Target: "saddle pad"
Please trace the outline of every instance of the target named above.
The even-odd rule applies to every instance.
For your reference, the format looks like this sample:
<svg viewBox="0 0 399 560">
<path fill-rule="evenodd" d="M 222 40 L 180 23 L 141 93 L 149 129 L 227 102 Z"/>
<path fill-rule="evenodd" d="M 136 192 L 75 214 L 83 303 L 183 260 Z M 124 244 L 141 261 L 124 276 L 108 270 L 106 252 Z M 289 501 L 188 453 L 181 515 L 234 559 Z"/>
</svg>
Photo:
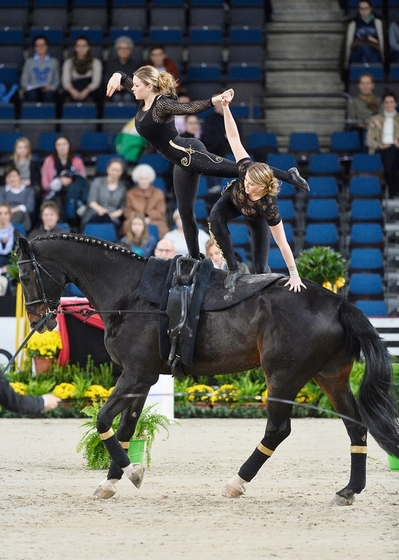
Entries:
<svg viewBox="0 0 399 560">
<path fill-rule="evenodd" d="M 214 269 L 207 285 L 201 307 L 201 311 L 218 311 L 235 305 L 284 277 L 282 274 L 243 274 L 238 279 L 234 291 L 228 290 L 224 287 L 224 280 L 226 276 L 226 272 L 218 269 Z M 160 305 L 162 295 L 170 265 L 172 260 L 153 257 L 150 257 L 144 271 L 139 290 L 139 297 L 147 301 Z"/>
</svg>

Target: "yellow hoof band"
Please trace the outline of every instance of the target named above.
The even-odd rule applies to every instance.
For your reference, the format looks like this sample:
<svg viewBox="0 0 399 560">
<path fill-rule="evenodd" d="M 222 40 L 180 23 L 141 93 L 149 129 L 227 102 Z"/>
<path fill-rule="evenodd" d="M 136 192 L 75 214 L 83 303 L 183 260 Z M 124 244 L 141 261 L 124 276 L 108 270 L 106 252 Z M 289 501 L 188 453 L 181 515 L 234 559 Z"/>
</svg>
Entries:
<svg viewBox="0 0 399 560">
<path fill-rule="evenodd" d="M 111 427 L 108 431 L 101 434 L 99 434 L 100 439 L 104 441 L 110 438 L 114 435 L 114 432 L 112 428 Z"/>
<path fill-rule="evenodd" d="M 270 457 L 273 453 L 274 451 L 266 447 L 260 443 L 257 445 L 257 449 L 262 453 Z"/>
<path fill-rule="evenodd" d="M 224 492 L 222 493 L 223 497 L 230 498 L 237 498 L 241 496 L 245 493 L 245 489 L 244 486 L 241 486 L 240 489 L 234 487 L 229 484 L 226 484 Z"/>
<path fill-rule="evenodd" d="M 363 454 L 367 454 L 367 446 L 351 446 L 350 448 L 350 452 L 352 453 Z"/>
</svg>

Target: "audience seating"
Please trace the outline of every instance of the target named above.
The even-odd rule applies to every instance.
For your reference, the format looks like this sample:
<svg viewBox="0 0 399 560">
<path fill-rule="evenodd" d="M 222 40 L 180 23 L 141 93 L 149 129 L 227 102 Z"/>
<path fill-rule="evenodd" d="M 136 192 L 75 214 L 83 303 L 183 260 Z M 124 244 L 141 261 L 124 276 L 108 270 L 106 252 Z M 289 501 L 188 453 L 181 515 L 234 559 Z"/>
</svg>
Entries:
<svg viewBox="0 0 399 560">
<path fill-rule="evenodd" d="M 333 223 L 339 227 L 340 221 L 340 214 L 337 200 L 333 198 L 313 198 L 308 201 L 306 212 L 306 217 L 307 223 Z"/>
<path fill-rule="evenodd" d="M 12 64 L 21 67 L 24 59 L 24 29 L 21 27 L 10 27 L 6 27 L 0 28 L 0 62 L 3 64 Z M 0 19 L 0 24 L 4 24 L 3 23 Z"/>
<path fill-rule="evenodd" d="M 122 27 L 126 26 L 128 27 L 146 29 L 148 25 L 148 14 L 146 0 L 134 0 L 134 4 L 131 0 L 112 0 L 110 17 L 111 21 L 111 26 L 118 27 Z"/>
<path fill-rule="evenodd" d="M 283 273 L 287 274 L 287 266 L 285 262 L 281 252 L 279 248 L 272 247 L 269 251 L 268 264 L 271 269 L 272 273 Z"/>
<path fill-rule="evenodd" d="M 338 198 L 339 194 L 337 179 L 333 176 L 312 176 L 308 178 L 308 182 L 310 189 L 308 194 L 308 198 Z"/>
<path fill-rule="evenodd" d="M 351 224 L 360 222 L 364 223 L 365 222 L 379 223 L 383 224 L 384 220 L 384 216 L 382 206 L 380 200 L 374 199 L 354 199 L 352 203 L 350 208 L 349 221 Z"/>
<path fill-rule="evenodd" d="M 350 278 L 348 289 L 348 300 L 353 303 L 360 299 L 366 300 L 370 299 L 375 300 L 379 300 L 384 299 L 384 288 L 381 275 L 376 273 L 353 273 Z"/>
<path fill-rule="evenodd" d="M 337 226 L 333 223 L 315 223 L 306 225 L 304 244 L 304 249 L 310 248 L 316 245 L 329 246 L 335 250 L 339 251 L 339 239 L 338 230 Z"/>
<path fill-rule="evenodd" d="M 339 158 L 337 154 L 333 153 L 315 153 L 310 156 L 309 162 L 308 171 L 310 175 L 332 175 L 339 176 L 341 173 L 341 168 Z"/>
<path fill-rule="evenodd" d="M 363 312 L 366 316 L 371 317 L 388 317 L 388 310 L 387 305 L 385 301 L 381 299 L 382 300 L 357 300 L 354 305 Z"/>
<path fill-rule="evenodd" d="M 291 153 L 278 154 L 276 153 L 270 153 L 267 158 L 266 163 L 270 166 L 281 169 L 285 171 L 297 165 L 297 161 L 295 156 Z"/>
<path fill-rule="evenodd" d="M 376 198 L 381 199 L 383 194 L 380 180 L 375 176 L 370 176 L 364 177 L 354 176 L 349 180 L 348 193 L 350 199 L 361 198 L 369 198 L 367 199 Z"/>
<path fill-rule="evenodd" d="M 352 175 L 375 175 L 380 176 L 383 172 L 383 167 L 381 158 L 379 154 L 354 153 L 353 157 L 350 170 Z"/>
<path fill-rule="evenodd" d="M 307 163 L 311 155 L 319 152 L 320 150 L 319 139 L 317 133 L 313 132 L 292 132 L 289 139 L 288 151 L 294 154 L 300 163 Z"/>
<path fill-rule="evenodd" d="M 20 27 L 26 28 L 28 24 L 29 8 L 30 0 L 1 0 L 0 7 L 0 21 L 2 26 L 9 27 Z"/>
<path fill-rule="evenodd" d="M 118 238 L 115 225 L 111 223 L 89 223 L 84 226 L 83 230 L 83 234 L 89 236 L 95 237 L 106 241 L 115 242 L 119 239 Z"/>
<path fill-rule="evenodd" d="M 13 152 L 15 143 L 18 138 L 25 136 L 24 132 L 5 132 L 0 134 L 0 163 L 6 163 L 9 159 Z"/>
<path fill-rule="evenodd" d="M 31 23 L 33 27 L 37 26 L 66 29 L 68 24 L 68 0 L 34 0 L 34 8 L 31 13 Z"/>
<path fill-rule="evenodd" d="M 15 117 L 15 106 L 10 103 L 0 103 L 0 132 L 10 132 L 8 133 L 14 132 L 14 125 L 12 122 Z"/>
<path fill-rule="evenodd" d="M 376 248 L 358 248 L 351 251 L 349 263 L 349 273 L 351 274 L 355 272 L 372 272 L 380 274 L 382 277 L 384 274 L 384 257 L 382 251 Z"/>
<path fill-rule="evenodd" d="M 212 21 L 212 25 L 216 25 L 224 29 L 226 24 L 226 5 L 224 0 L 189 0 L 189 10 L 188 17 L 190 26 L 200 26 L 209 25 Z"/>
<path fill-rule="evenodd" d="M 385 246 L 385 239 L 382 226 L 378 223 L 354 223 L 351 227 L 349 239 L 349 246 L 350 252 L 356 248 L 378 248 L 383 251 Z"/>
<path fill-rule="evenodd" d="M 111 153 L 111 145 L 109 135 L 105 132 L 85 132 L 81 134 L 81 136 L 78 151 L 83 158 L 85 164 L 91 163 L 96 161 L 98 156 L 102 154 Z"/>
</svg>

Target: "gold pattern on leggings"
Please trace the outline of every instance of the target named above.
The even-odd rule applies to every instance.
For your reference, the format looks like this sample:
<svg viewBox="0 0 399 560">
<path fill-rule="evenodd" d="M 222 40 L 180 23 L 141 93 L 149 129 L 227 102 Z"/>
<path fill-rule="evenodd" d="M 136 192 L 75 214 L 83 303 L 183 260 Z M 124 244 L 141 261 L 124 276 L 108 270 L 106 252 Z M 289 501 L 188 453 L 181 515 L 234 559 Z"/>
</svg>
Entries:
<svg viewBox="0 0 399 560">
<path fill-rule="evenodd" d="M 264 454 L 268 456 L 271 456 L 274 452 L 274 451 L 264 446 L 263 444 L 259 443 L 257 447 L 258 450 Z"/>
<path fill-rule="evenodd" d="M 350 449 L 351 453 L 366 454 L 367 454 L 367 446 L 358 446 L 354 445 L 356 446 L 351 446 Z"/>
<path fill-rule="evenodd" d="M 110 438 L 114 435 L 114 432 L 112 428 L 111 427 L 108 431 L 101 434 L 99 434 L 100 439 L 102 440 L 106 440 Z"/>
<path fill-rule="evenodd" d="M 173 147 L 188 154 L 188 157 L 183 157 L 181 160 L 181 164 L 185 167 L 189 167 L 191 164 L 191 156 L 196 153 L 199 153 L 207 157 L 213 163 L 221 163 L 223 160 L 223 158 L 219 156 L 215 156 L 215 159 L 212 159 L 209 154 L 204 153 L 194 149 L 190 146 L 186 148 L 187 147 L 180 146 L 176 144 L 170 139 L 169 144 Z"/>
</svg>

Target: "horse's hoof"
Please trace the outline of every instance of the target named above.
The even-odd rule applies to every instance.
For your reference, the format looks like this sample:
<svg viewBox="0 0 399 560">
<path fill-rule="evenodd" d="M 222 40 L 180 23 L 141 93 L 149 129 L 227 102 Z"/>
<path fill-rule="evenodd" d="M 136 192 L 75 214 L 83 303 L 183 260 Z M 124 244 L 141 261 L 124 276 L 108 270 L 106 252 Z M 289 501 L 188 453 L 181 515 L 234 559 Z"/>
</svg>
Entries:
<svg viewBox="0 0 399 560">
<path fill-rule="evenodd" d="M 135 464 L 131 464 L 132 468 L 128 474 L 127 475 L 130 481 L 139 489 L 142 483 L 144 475 L 145 470 L 141 464 L 139 463 L 133 463 Z"/>
<path fill-rule="evenodd" d="M 355 500 L 355 495 L 349 496 L 342 496 L 337 493 L 334 498 L 332 502 L 332 505 L 344 506 L 348 506 L 353 504 Z"/>
<path fill-rule="evenodd" d="M 96 499 L 108 499 L 114 496 L 115 495 L 117 490 L 114 484 L 111 483 L 109 484 L 106 483 L 110 481 L 106 481 L 105 483 L 100 484 L 92 496 Z"/>
<path fill-rule="evenodd" d="M 225 489 L 222 495 L 227 498 L 237 498 L 241 496 L 245 493 L 245 488 L 243 485 L 239 488 L 234 487 L 229 484 L 226 484 Z"/>
</svg>

